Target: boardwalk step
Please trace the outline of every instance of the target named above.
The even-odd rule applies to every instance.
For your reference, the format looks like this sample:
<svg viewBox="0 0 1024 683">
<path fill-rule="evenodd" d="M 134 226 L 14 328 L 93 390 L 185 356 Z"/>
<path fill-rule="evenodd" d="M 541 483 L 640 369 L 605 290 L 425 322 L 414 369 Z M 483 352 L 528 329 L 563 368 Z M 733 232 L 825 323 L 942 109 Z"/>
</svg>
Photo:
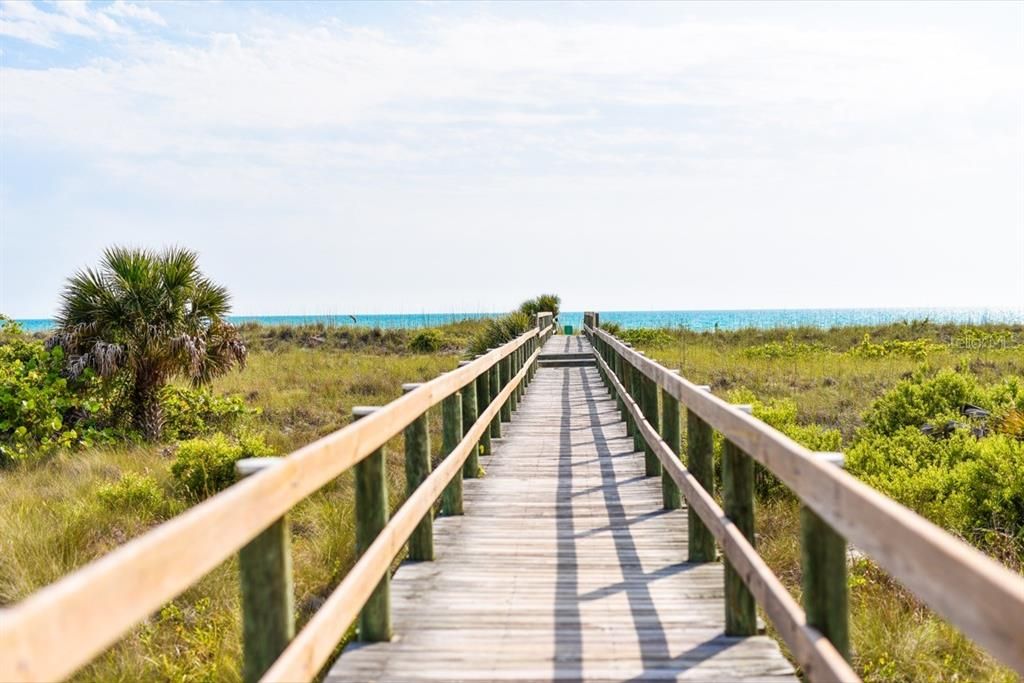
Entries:
<svg viewBox="0 0 1024 683">
<path fill-rule="evenodd" d="M 592 357 L 588 359 L 570 359 L 560 358 L 548 360 L 539 359 L 539 366 L 555 368 L 560 367 L 596 367 L 596 362 Z"/>
<path fill-rule="evenodd" d="M 565 353 L 541 353 L 538 357 L 538 361 L 563 360 L 593 360 L 594 358 L 592 353 L 580 352 L 567 352 Z"/>
</svg>

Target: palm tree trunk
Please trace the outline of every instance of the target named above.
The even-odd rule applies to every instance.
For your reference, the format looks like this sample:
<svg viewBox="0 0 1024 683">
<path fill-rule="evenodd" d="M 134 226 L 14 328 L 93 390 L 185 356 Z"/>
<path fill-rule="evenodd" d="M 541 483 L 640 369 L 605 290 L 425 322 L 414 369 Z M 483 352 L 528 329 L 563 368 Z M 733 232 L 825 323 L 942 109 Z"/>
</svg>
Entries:
<svg viewBox="0 0 1024 683">
<path fill-rule="evenodd" d="M 160 403 L 158 394 L 162 383 L 150 377 L 146 377 L 139 375 L 136 379 L 132 400 L 135 426 L 140 430 L 147 441 L 157 441 L 161 438 L 164 425 L 163 411 Z"/>
</svg>

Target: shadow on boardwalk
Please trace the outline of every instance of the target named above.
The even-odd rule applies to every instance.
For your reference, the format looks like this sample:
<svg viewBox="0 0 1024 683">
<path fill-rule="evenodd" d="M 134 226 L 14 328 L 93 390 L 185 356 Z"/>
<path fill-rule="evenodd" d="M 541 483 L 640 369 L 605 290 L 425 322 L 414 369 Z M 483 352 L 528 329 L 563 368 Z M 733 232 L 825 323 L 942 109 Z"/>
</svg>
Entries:
<svg viewBox="0 0 1024 683">
<path fill-rule="evenodd" d="M 392 584 L 396 639 L 389 643 L 349 646 L 332 668 L 330 681 L 503 681 L 797 680 L 774 642 L 762 636 L 744 639 L 724 638 L 721 564 L 686 564 L 686 511 L 662 511 L 659 477 L 644 477 L 643 454 L 634 452 L 616 408 L 593 367 L 542 367 L 492 456 L 484 460 L 487 477 L 466 482 L 466 516 L 436 520 L 437 562 L 402 564 Z"/>
</svg>

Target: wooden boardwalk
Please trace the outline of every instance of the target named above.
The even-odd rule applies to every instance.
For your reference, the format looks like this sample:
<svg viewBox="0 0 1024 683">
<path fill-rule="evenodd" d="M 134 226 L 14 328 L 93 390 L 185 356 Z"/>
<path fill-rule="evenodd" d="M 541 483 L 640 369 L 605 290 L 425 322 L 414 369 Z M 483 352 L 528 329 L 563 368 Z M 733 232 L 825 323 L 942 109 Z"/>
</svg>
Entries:
<svg viewBox="0 0 1024 683">
<path fill-rule="evenodd" d="M 495 440 L 494 454 L 481 460 L 487 476 L 465 482 L 465 515 L 435 521 L 436 562 L 404 562 L 391 581 L 395 637 L 390 643 L 352 643 L 332 667 L 327 681 L 646 681 L 650 680 L 797 681 L 793 669 L 768 637 L 725 638 L 722 564 L 686 564 L 687 513 L 662 510 L 659 477 L 644 477 L 643 454 L 636 451 L 594 366 L 586 367 L 541 367 L 501 440 Z M 583 337 L 552 337 L 544 347 L 543 354 L 590 352 Z"/>
</svg>

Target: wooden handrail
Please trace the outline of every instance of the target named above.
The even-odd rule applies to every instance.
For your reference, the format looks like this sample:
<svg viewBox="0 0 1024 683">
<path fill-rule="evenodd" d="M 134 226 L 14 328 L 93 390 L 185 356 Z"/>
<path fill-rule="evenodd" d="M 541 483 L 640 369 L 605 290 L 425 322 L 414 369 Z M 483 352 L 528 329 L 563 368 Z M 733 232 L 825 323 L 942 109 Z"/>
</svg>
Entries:
<svg viewBox="0 0 1024 683">
<path fill-rule="evenodd" d="M 641 374 L 650 379 L 786 484 L 814 513 L 869 556 L 924 603 L 1017 672 L 1024 674 L 1024 578 L 849 474 L 815 457 L 813 453 L 788 437 L 637 352 L 603 330 L 587 327 L 584 332 L 602 343 Z"/>
<path fill-rule="evenodd" d="M 604 371 L 632 417 L 645 442 L 650 446 L 669 475 L 680 489 L 690 506 L 701 518 L 765 611 L 810 680 L 854 681 L 860 680 L 837 650 L 818 631 L 807 625 L 804 613 L 771 570 L 714 499 L 682 464 L 645 418 L 639 406 L 618 379 L 602 357 L 595 353 L 598 364 Z"/>
<path fill-rule="evenodd" d="M 502 405 L 525 378 L 540 351 L 534 351 L 524 366 L 489 405 L 454 449 L 403 504 L 384 529 L 321 607 L 260 681 L 296 681 L 312 679 L 327 661 L 346 631 L 421 519 L 431 508 L 447 485 L 456 475 Z"/>
<path fill-rule="evenodd" d="M 294 506 L 381 447 L 415 419 L 533 339 L 545 340 L 553 331 L 551 324 L 542 329 L 533 329 L 468 364 L 425 383 L 372 414 L 291 453 L 274 466 L 245 479 L 161 525 L 0 612 L 0 681 L 49 681 L 69 676 L 119 639 L 129 629 L 171 599 L 175 598 L 289 511 Z"/>
</svg>

